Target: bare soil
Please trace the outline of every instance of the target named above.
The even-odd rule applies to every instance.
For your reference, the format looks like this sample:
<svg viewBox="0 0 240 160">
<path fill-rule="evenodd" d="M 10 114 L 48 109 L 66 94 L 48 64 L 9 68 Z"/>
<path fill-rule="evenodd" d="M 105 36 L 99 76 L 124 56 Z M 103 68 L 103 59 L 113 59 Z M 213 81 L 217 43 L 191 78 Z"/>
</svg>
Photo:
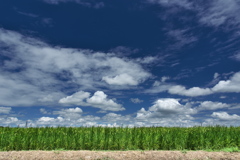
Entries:
<svg viewBox="0 0 240 160">
<path fill-rule="evenodd" d="M 10 151 L 6 152 L 0 152 L 0 160 L 240 160 L 240 152 L 218 152 L 196 151 L 169 151 Z"/>
</svg>

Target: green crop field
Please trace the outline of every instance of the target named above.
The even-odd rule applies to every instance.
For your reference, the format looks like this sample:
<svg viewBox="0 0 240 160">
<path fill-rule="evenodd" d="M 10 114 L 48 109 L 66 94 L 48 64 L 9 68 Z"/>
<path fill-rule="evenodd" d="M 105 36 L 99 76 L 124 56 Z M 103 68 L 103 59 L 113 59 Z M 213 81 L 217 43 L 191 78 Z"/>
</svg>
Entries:
<svg viewBox="0 0 240 160">
<path fill-rule="evenodd" d="M 0 151 L 19 150 L 53 150 L 57 149 L 72 150 L 217 150 L 234 147 L 239 148 L 240 146 L 240 127 L 234 127 L 214 126 L 212 127 L 192 127 L 188 128 L 172 127 L 137 127 L 133 128 L 119 127 L 110 128 L 104 127 L 80 127 L 76 128 L 72 127 L 64 127 L 24 128 L 16 128 L 6 127 L 0 128 Z"/>
</svg>

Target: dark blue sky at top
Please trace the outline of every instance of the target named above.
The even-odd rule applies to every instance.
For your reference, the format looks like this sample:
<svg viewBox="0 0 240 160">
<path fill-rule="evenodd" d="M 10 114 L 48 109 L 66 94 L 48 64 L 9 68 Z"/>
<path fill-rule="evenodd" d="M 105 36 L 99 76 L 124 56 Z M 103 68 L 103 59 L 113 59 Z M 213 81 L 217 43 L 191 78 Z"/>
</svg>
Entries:
<svg viewBox="0 0 240 160">
<path fill-rule="evenodd" d="M 0 100 L 0 106 L 4 111 L 0 112 L 1 121 L 8 118 L 9 123 L 2 123 L 2 125 L 11 125 L 22 124 L 22 121 L 29 120 L 33 125 L 60 124 L 56 117 L 68 118 L 72 116 L 80 117 L 87 122 L 102 124 L 109 124 L 118 123 L 140 125 L 156 124 L 156 121 L 162 121 L 162 125 L 173 125 L 186 124 L 193 125 L 198 122 L 227 124 L 231 124 L 240 119 L 239 105 L 240 81 L 238 77 L 240 65 L 240 20 L 236 11 L 240 8 L 240 0 L 232 0 L 227 4 L 222 0 L 217 0 L 206 4 L 204 0 L 196 2 L 185 0 L 181 2 L 176 1 L 152 0 L 123 0 L 119 1 L 105 0 L 100 1 L 68 0 L 27 0 L 19 1 L 10 0 L 0 3 L 0 34 L 8 36 L 6 31 L 24 37 L 16 42 L 7 42 L 1 39 L 0 44 L 1 72 L 3 76 L 1 82 L 3 87 L 6 79 L 16 77 L 24 77 L 23 71 L 27 70 L 24 65 L 28 58 L 19 56 L 22 61 L 16 61 L 23 66 L 14 67 L 12 71 L 6 64 L 6 60 L 15 65 L 14 55 L 19 53 L 13 49 L 19 41 L 36 47 L 35 43 L 31 43 L 27 38 L 42 42 L 53 48 L 67 48 L 71 50 L 77 49 L 81 50 L 86 49 L 94 57 L 95 53 L 100 52 L 106 54 L 112 54 L 127 63 L 133 63 L 139 65 L 143 69 L 128 68 L 134 72 L 126 71 L 135 81 L 123 81 L 129 76 L 119 80 L 112 78 L 126 72 L 112 69 L 110 77 L 114 82 L 106 80 L 105 69 L 115 67 L 111 65 L 101 69 L 89 67 L 81 73 L 85 77 L 92 75 L 100 75 L 100 77 L 93 78 L 92 87 L 84 87 L 84 83 L 80 82 L 76 83 L 70 77 L 75 73 L 67 70 L 55 71 L 49 76 L 46 69 L 39 72 L 47 77 L 55 79 L 54 84 L 49 78 L 49 84 L 39 87 L 39 90 L 55 96 L 48 88 L 56 86 L 61 90 L 55 101 L 37 105 L 37 100 L 26 105 L 9 103 Z M 102 102 L 87 102 L 91 105 L 83 104 L 73 104 L 72 99 L 66 100 L 60 105 L 60 100 L 79 91 L 90 92 L 92 96 L 96 91 L 102 91 L 111 99 L 117 104 L 121 104 L 126 110 L 99 110 L 99 105 L 107 105 Z M 197 109 L 205 105 L 205 101 L 217 106 L 215 109 Z M 120 115 L 119 121 L 114 121 L 105 117 L 111 113 Z M 9 97 L 1 97 L 9 100 L 20 99 L 18 96 L 10 97 L 14 91 L 9 89 Z M 181 122 L 174 124 L 169 119 L 175 115 Z M 72 108 L 77 109 L 66 111 L 67 116 L 58 110 Z M 23 78 L 24 82 L 30 82 L 34 85 L 33 79 Z M 145 108 L 146 112 L 140 117 L 140 108 Z M 175 113 L 173 107 L 184 107 Z M 25 52 L 31 57 L 31 47 Z M 76 107 L 82 108 L 82 118 Z M 199 87 L 196 91 L 191 90 L 192 87 Z M 142 76 L 141 72 L 152 74 Z M 129 123 L 123 120 L 129 116 Z M 175 88 L 182 85 L 185 89 Z M 146 57 L 152 60 L 144 62 Z M 26 90 L 26 97 L 31 91 Z M 86 116 L 93 116 L 90 121 Z M 19 119 L 14 122 L 11 117 Z M 99 63 L 105 61 L 100 58 Z M 194 117 L 188 119 L 186 115 Z M 140 100 L 134 102 L 133 98 Z M 93 118 L 98 115 L 100 119 Z M 209 91 L 202 91 L 209 88 Z M 181 104 L 176 104 L 177 100 Z M 75 123 L 75 119 L 70 123 Z M 70 122 L 64 121 L 68 125 Z M 229 85 L 227 81 L 231 81 Z M 10 112 L 9 107 L 12 107 Z M 197 111 L 190 111 L 192 109 Z"/>
</svg>

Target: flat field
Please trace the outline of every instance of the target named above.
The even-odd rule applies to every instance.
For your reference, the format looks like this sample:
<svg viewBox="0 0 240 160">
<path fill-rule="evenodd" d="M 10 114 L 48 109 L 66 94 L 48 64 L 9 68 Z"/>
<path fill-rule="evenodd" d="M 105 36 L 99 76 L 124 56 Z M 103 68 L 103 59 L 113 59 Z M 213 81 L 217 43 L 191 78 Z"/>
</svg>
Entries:
<svg viewBox="0 0 240 160">
<path fill-rule="evenodd" d="M 206 159 L 210 160 L 217 159 L 240 160 L 240 154 L 239 150 L 240 146 L 240 127 L 211 126 L 205 127 L 198 127 L 185 128 L 179 127 L 133 127 L 135 128 L 119 127 L 108 128 L 106 127 L 60 127 L 16 128 L 6 127 L 0 128 L 0 159 L 22 159 L 26 160 L 31 159 L 76 159 L 80 160 L 87 159 L 110 160 L 129 159 L 168 159 L 176 160 L 187 159 L 195 160 Z M 227 152 L 218 152 L 224 149 L 229 151 Z M 219 151 L 217 152 L 208 152 L 205 150 L 212 151 Z"/>
<path fill-rule="evenodd" d="M 232 153 L 228 152 L 217 152 L 195 151 L 189 151 L 185 152 L 177 151 L 11 151 L 7 152 L 0 152 L 0 160 L 240 160 L 240 152 L 236 152 Z"/>
</svg>

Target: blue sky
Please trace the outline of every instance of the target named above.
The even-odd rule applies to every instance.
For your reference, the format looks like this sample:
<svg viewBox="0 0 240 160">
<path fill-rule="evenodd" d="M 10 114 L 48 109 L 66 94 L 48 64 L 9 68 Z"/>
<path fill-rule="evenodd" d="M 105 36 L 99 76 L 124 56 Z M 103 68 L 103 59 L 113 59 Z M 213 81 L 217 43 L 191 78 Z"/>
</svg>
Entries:
<svg viewBox="0 0 240 160">
<path fill-rule="evenodd" d="M 19 1 L 9 0 L 1 3 L 0 12 L 0 126 L 25 126 L 26 120 L 30 126 L 90 126 L 94 125 L 107 126 L 175 126 L 212 125 L 239 125 L 240 115 L 240 102 L 239 98 L 240 88 L 240 0 L 214 0 L 210 2 L 203 0 L 198 1 L 184 0 L 123 0 L 119 1 L 105 0 L 98 1 L 94 0 L 25 0 Z"/>
</svg>

